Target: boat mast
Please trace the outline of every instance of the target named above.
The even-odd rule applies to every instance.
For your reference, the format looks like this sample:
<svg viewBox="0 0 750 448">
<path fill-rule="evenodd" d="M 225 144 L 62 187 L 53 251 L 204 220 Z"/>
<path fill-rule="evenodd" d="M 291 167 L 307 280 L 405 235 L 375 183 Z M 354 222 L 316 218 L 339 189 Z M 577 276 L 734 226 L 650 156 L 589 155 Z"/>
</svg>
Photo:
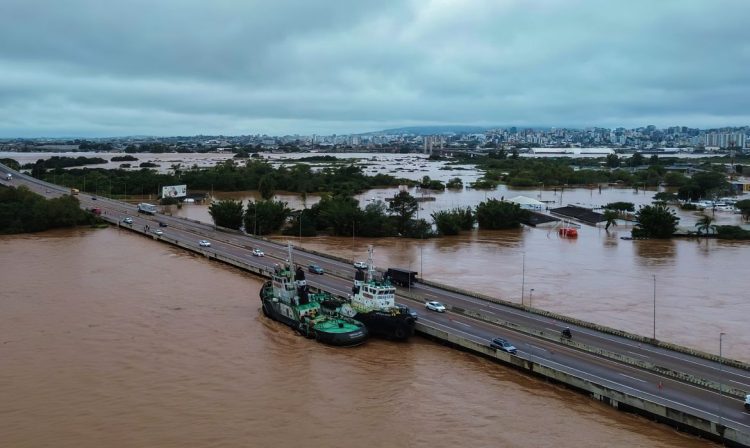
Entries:
<svg viewBox="0 0 750 448">
<path fill-rule="evenodd" d="M 291 272 L 294 272 L 294 268 L 292 252 L 292 245 L 291 241 L 288 241 L 288 256 L 289 268 Z"/>
<path fill-rule="evenodd" d="M 367 281 L 368 283 L 373 281 L 374 266 L 373 265 L 373 247 L 372 245 L 368 245 L 368 260 Z"/>
</svg>

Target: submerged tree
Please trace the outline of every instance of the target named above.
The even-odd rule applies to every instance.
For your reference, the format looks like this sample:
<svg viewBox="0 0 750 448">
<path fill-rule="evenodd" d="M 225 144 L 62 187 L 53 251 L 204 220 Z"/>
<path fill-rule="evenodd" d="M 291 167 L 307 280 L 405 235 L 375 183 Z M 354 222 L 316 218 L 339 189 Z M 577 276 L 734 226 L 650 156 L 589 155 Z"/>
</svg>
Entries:
<svg viewBox="0 0 750 448">
<path fill-rule="evenodd" d="M 498 229 L 515 228 L 520 227 L 521 221 L 529 216 L 530 212 L 521 208 L 519 205 L 511 202 L 499 201 L 496 199 L 490 199 L 479 204 L 476 209 L 476 218 L 480 228 L 485 229 Z"/>
<path fill-rule="evenodd" d="M 658 204 L 642 206 L 636 214 L 637 224 L 632 233 L 634 237 L 665 238 L 669 238 L 674 234 L 679 218 L 675 216 L 674 212 L 665 205 L 657 203 Z"/>
<path fill-rule="evenodd" d="M 390 204 L 388 209 L 391 214 L 395 216 L 396 220 L 396 227 L 399 234 L 406 235 L 407 226 L 409 222 L 416 213 L 419 206 L 417 200 L 406 191 L 402 191 L 395 195 Z"/>
<path fill-rule="evenodd" d="M 716 231 L 716 225 L 711 224 L 714 222 L 714 218 L 710 216 L 704 214 L 698 221 L 695 225 L 698 229 L 699 234 L 705 234 L 707 237 L 711 230 Z"/>
</svg>

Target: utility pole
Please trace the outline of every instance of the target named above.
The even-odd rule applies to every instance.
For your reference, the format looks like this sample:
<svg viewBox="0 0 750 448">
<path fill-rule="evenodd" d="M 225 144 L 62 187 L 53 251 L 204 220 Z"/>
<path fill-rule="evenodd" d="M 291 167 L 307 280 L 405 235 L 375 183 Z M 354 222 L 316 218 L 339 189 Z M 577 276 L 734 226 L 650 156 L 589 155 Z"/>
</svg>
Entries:
<svg viewBox="0 0 750 448">
<path fill-rule="evenodd" d="M 657 276 L 653 275 L 653 340 L 656 341 L 656 277 Z"/>
</svg>

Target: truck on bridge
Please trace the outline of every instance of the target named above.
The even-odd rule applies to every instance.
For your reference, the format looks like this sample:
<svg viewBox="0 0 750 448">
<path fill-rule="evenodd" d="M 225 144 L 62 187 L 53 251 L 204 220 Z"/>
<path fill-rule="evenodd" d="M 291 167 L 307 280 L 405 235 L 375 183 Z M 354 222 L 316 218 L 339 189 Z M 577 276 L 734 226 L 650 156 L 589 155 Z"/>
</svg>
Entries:
<svg viewBox="0 0 750 448">
<path fill-rule="evenodd" d="M 397 285 L 402 286 L 409 287 L 417 281 L 416 277 L 418 273 L 414 271 L 397 268 L 388 268 L 384 275 L 385 277 L 390 279 L 391 282 Z"/>
<path fill-rule="evenodd" d="M 141 213 L 153 215 L 157 212 L 157 208 L 156 205 L 145 203 L 138 203 L 137 208 L 138 212 Z"/>
<path fill-rule="evenodd" d="M 12 173 L 7 173 L 5 177 L 6 182 L 7 181 L 11 181 L 13 177 Z"/>
</svg>

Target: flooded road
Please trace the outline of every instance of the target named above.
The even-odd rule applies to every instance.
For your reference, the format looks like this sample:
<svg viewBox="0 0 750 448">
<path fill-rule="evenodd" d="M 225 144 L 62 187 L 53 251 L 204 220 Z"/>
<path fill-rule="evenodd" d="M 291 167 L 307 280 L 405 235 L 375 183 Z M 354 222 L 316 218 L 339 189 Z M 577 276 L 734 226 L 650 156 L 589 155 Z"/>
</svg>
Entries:
<svg viewBox="0 0 750 448">
<path fill-rule="evenodd" d="M 700 447 L 713 445 L 635 416 L 621 413 L 575 393 L 533 379 L 480 358 L 416 338 L 405 345 L 375 340 L 355 349 L 332 349 L 294 335 L 289 329 L 260 317 L 258 294 L 261 281 L 242 272 L 117 229 L 91 230 L 85 229 L 0 238 L 0 313 L 3 324 L 0 328 L 0 433 L 3 447 L 202 447 L 291 446 L 498 447 L 558 446 L 565 447 L 637 446 L 646 447 Z M 560 264 L 560 254 L 545 256 L 578 244 L 520 232 L 493 234 L 474 233 L 452 240 L 432 240 L 397 252 L 397 240 L 378 242 L 376 254 L 381 265 L 414 263 L 422 252 L 427 275 L 447 275 L 502 295 L 505 289 L 493 286 L 492 277 L 502 277 L 502 283 L 516 284 L 519 249 L 528 247 L 526 276 L 534 290 L 534 304 L 575 308 L 578 294 L 559 302 L 554 291 L 545 292 L 543 266 Z M 659 247 L 656 254 L 620 240 L 613 248 L 630 252 L 630 269 L 679 265 L 676 254 L 696 252 L 687 259 L 701 260 L 703 248 L 675 242 L 671 250 Z M 583 287 L 590 293 L 608 283 L 598 278 L 605 266 L 583 269 L 586 278 L 557 286 L 557 291 Z M 587 312 L 619 319 L 620 310 L 612 311 L 611 302 L 587 305 Z M 323 239 L 302 243 L 324 247 L 351 242 L 346 239 Z M 367 241 L 355 240 L 352 255 L 362 257 Z M 458 277 L 455 260 L 458 252 L 466 259 L 459 269 L 467 279 Z M 664 332 L 679 328 L 674 317 L 664 323 Z M 678 283 L 696 272 L 677 269 Z M 554 250 L 531 253 L 531 247 L 546 247 L 551 240 Z M 664 306 L 690 308 L 687 300 L 669 305 L 666 297 Z M 651 278 L 636 269 L 628 280 Z M 480 260 L 493 259 L 490 276 Z M 624 263 L 613 258 L 613 270 Z M 728 304 L 714 303 L 718 311 Z M 732 257 L 718 264 L 730 265 Z"/>
</svg>

